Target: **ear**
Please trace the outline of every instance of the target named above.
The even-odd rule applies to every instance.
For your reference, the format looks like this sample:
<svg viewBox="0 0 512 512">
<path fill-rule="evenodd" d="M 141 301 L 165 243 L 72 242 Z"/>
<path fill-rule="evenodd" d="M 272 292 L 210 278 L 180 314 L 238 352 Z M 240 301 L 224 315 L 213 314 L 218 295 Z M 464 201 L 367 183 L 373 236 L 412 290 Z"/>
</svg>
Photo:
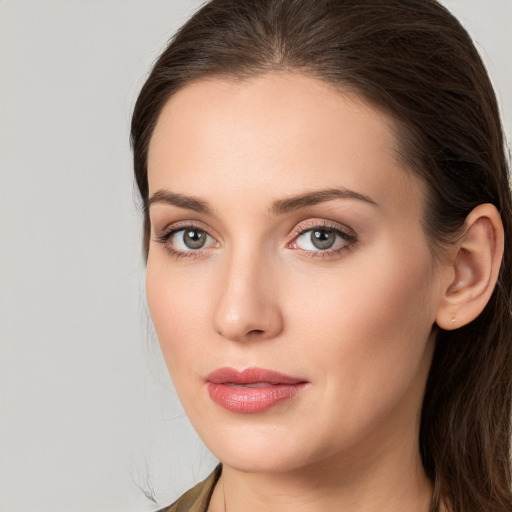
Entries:
<svg viewBox="0 0 512 512">
<path fill-rule="evenodd" d="M 481 313 L 489 300 L 496 284 L 504 248 L 504 231 L 500 215 L 495 206 L 491 204 L 481 204 L 471 211 L 465 221 L 462 236 L 456 243 L 446 264 L 448 267 L 447 278 L 442 291 L 443 295 L 437 313 L 436 322 L 439 327 L 449 330 L 461 327 L 471 322 Z"/>
</svg>

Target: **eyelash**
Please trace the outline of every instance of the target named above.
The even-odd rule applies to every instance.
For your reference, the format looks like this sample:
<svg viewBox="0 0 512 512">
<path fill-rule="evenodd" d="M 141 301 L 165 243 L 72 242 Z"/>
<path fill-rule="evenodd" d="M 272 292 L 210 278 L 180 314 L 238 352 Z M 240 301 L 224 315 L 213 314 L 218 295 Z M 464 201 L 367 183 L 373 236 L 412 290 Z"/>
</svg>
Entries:
<svg viewBox="0 0 512 512">
<path fill-rule="evenodd" d="M 308 232 L 316 230 L 321 231 L 329 231 L 343 238 L 347 243 L 340 248 L 314 251 L 297 248 L 293 249 L 301 252 L 306 257 L 313 259 L 322 259 L 338 255 L 343 252 L 352 249 L 358 240 L 356 234 L 349 228 L 343 229 L 338 226 L 324 222 L 313 221 L 305 225 L 303 224 L 294 230 L 292 242 L 288 242 L 287 246 L 294 242 L 302 235 Z M 187 230 L 204 232 L 203 233 L 212 238 L 205 229 L 193 224 L 186 224 L 182 225 L 174 225 L 166 229 L 154 238 L 154 242 L 164 245 L 167 252 L 173 257 L 177 259 L 186 258 L 195 259 L 201 257 L 204 249 L 200 249 L 187 251 L 182 251 L 172 248 L 168 243 L 172 236 L 179 232 Z"/>
<path fill-rule="evenodd" d="M 186 224 L 182 225 L 174 225 L 163 230 L 154 240 L 157 243 L 164 245 L 166 251 L 173 257 L 177 259 L 186 258 L 195 259 L 201 256 L 202 250 L 200 249 L 196 250 L 184 251 L 177 250 L 171 247 L 168 243 L 169 239 L 178 232 L 187 230 L 200 231 L 210 236 L 206 230 L 193 224 Z"/>
<path fill-rule="evenodd" d="M 313 259 L 322 259 L 335 256 L 353 248 L 357 241 L 357 236 L 354 231 L 346 227 L 344 229 L 337 225 L 331 224 L 325 221 L 311 221 L 303 224 L 295 230 L 294 229 L 292 243 L 298 239 L 303 234 L 313 231 L 329 231 L 342 238 L 347 243 L 339 248 L 313 251 L 306 250 L 298 248 L 294 249 L 302 252 L 304 256 Z"/>
</svg>

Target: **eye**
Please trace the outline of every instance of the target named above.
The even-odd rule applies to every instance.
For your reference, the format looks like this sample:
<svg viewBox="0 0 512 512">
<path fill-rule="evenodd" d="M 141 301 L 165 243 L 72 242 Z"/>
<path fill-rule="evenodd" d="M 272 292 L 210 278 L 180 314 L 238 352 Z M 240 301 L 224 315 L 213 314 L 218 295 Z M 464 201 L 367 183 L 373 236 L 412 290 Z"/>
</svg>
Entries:
<svg viewBox="0 0 512 512">
<path fill-rule="evenodd" d="M 181 226 L 171 227 L 156 237 L 155 242 L 162 244 L 171 255 L 177 257 L 194 256 L 198 255 L 201 251 L 217 245 L 217 241 L 204 230 L 192 225 L 188 226 Z"/>
<path fill-rule="evenodd" d="M 355 241 L 355 235 L 330 226 L 315 226 L 310 229 L 302 230 L 292 243 L 292 247 L 306 251 L 316 252 L 335 253 L 347 248 Z"/>
<path fill-rule="evenodd" d="M 204 231 L 196 228 L 186 228 L 174 232 L 168 239 L 176 250 L 183 251 L 196 250 L 204 248 L 214 240 Z"/>
</svg>

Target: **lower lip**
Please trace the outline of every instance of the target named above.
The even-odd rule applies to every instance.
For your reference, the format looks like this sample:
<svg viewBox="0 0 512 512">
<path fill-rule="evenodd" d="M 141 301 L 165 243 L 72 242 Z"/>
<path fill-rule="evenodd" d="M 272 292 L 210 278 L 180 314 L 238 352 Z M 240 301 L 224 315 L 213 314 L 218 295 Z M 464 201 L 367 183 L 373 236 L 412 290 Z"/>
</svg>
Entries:
<svg viewBox="0 0 512 512">
<path fill-rule="evenodd" d="M 241 385 L 232 385 L 212 383 L 208 383 L 208 391 L 212 400 L 225 409 L 229 411 L 241 414 L 259 413 L 267 410 L 282 402 L 296 397 L 306 386 L 305 382 L 294 384 L 278 384 L 259 387 L 248 387 Z"/>
</svg>

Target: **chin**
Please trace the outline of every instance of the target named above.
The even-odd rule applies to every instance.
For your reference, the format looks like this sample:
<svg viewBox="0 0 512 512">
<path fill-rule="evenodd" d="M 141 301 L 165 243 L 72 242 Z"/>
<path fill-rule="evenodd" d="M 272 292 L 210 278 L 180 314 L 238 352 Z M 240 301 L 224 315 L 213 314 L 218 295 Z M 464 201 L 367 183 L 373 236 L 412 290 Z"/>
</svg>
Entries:
<svg viewBox="0 0 512 512">
<path fill-rule="evenodd" d="M 290 430 L 273 425 L 263 429 L 262 426 L 246 425 L 245 428 L 221 428 L 216 433 L 207 428 L 204 433 L 198 430 L 199 435 L 207 447 L 220 462 L 238 471 L 249 473 L 283 473 L 293 471 L 310 464 L 321 457 L 300 448 L 309 445 L 304 441 L 290 434 Z"/>
<path fill-rule="evenodd" d="M 219 453 L 218 459 L 227 466 L 241 472 L 250 473 L 272 474 L 285 473 L 298 469 L 305 464 L 297 459 L 297 453 L 293 454 L 286 454 L 269 450 L 259 450 L 255 452 L 252 451 L 243 453 L 231 451 L 227 453 Z"/>
</svg>

